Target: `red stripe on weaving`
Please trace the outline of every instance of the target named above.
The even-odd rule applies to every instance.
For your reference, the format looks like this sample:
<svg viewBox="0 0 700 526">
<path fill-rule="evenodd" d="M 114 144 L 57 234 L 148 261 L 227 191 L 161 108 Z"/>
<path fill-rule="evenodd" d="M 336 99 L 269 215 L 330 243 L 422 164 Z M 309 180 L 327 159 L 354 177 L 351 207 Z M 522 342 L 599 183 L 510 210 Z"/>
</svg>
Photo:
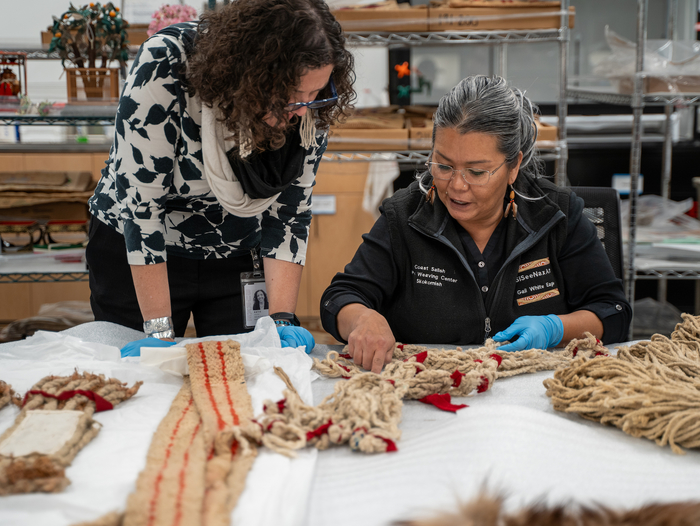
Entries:
<svg viewBox="0 0 700 526">
<path fill-rule="evenodd" d="M 203 366 L 204 373 L 205 379 L 205 386 L 207 390 L 211 404 L 216 414 L 217 418 L 217 422 L 219 430 L 223 429 L 225 427 L 225 423 L 220 413 L 215 399 L 213 393 L 210 381 L 208 366 L 205 353 L 202 341 L 198 345 Z"/>
<path fill-rule="evenodd" d="M 52 398 L 61 401 L 69 399 L 77 395 L 82 395 L 95 402 L 95 412 L 99 412 L 113 409 L 113 404 L 99 395 L 92 391 L 82 390 L 74 390 L 62 392 L 57 396 L 41 390 L 31 390 L 26 393 L 22 403 L 23 407 L 26 403 L 29 395 L 36 394 L 40 394 L 45 397 Z"/>
<path fill-rule="evenodd" d="M 148 526 L 151 526 L 154 522 L 156 518 L 155 514 L 157 504 L 160 494 L 160 485 L 162 481 L 164 472 L 167 468 L 169 461 L 173 445 L 181 424 L 183 420 L 193 404 L 193 400 L 191 397 L 188 404 L 184 409 L 171 434 L 168 445 L 166 448 L 165 457 L 163 464 L 160 469 L 154 485 L 154 492 L 149 505 Z"/>
<path fill-rule="evenodd" d="M 185 452 L 183 459 L 183 464 L 179 472 L 178 490 L 176 502 L 176 513 L 173 522 L 173 526 L 179 526 L 182 516 L 182 498 L 185 488 L 185 478 L 189 461 L 189 451 L 192 445 L 201 425 L 201 419 L 192 434 L 191 440 Z"/>
<path fill-rule="evenodd" d="M 222 351 L 222 346 L 221 342 L 217 342 L 217 349 L 219 354 L 223 377 L 224 384 L 228 403 L 232 419 L 233 419 L 233 425 L 239 425 L 239 417 L 236 412 L 231 398 L 230 389 L 227 376 L 226 371 L 225 357 Z"/>
</svg>

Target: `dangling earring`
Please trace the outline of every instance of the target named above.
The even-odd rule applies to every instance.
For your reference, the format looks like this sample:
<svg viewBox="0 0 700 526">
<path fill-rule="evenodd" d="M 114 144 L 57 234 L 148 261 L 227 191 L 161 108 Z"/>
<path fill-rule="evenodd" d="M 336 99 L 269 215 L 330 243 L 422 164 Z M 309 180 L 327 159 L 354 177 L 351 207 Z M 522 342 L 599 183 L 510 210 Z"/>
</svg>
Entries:
<svg viewBox="0 0 700 526">
<path fill-rule="evenodd" d="M 510 200 L 506 208 L 504 213 L 504 217 L 508 217 L 509 213 L 510 213 L 512 209 L 513 220 L 517 218 L 517 205 L 514 200 L 515 194 L 511 184 Z"/>
<path fill-rule="evenodd" d="M 426 195 L 426 201 L 432 204 L 434 201 L 434 192 L 436 191 L 435 186 L 436 185 L 432 184 Z"/>
</svg>

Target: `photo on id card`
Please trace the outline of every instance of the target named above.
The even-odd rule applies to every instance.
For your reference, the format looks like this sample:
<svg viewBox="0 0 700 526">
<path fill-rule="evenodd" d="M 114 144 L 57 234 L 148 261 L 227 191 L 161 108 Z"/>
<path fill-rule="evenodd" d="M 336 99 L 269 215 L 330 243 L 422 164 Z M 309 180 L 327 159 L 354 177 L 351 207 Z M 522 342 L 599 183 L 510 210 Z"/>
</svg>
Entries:
<svg viewBox="0 0 700 526">
<path fill-rule="evenodd" d="M 253 328 L 259 318 L 269 315 L 269 305 L 264 278 L 263 276 L 254 276 L 252 272 L 245 272 L 241 274 L 241 279 L 243 306 L 243 320 L 245 328 Z"/>
</svg>

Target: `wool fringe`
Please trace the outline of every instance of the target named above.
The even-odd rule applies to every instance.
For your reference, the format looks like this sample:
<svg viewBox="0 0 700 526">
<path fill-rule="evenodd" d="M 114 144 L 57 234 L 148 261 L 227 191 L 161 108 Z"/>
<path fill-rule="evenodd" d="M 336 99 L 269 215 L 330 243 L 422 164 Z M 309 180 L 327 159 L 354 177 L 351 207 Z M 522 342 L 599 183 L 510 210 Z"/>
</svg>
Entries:
<svg viewBox="0 0 700 526">
<path fill-rule="evenodd" d="M 429 518 L 395 522 L 393 526 L 581 526 L 694 526 L 700 523 L 700 502 L 683 502 L 667 504 L 652 504 L 630 510 L 620 511 L 601 506 L 580 507 L 576 506 L 555 506 L 549 507 L 539 503 L 509 514 L 503 509 L 503 497 L 482 494 L 471 502 L 460 504 L 456 512 L 444 512 Z"/>
</svg>

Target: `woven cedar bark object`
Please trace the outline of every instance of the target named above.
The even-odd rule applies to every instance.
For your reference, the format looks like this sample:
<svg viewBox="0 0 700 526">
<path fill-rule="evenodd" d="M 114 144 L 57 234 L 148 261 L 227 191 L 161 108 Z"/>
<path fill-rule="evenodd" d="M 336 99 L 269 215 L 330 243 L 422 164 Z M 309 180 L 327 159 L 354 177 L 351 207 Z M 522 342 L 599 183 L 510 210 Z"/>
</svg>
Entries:
<svg viewBox="0 0 700 526">
<path fill-rule="evenodd" d="M 225 526 L 229 524 L 231 512 L 244 488 L 245 480 L 257 454 L 257 449 L 244 438 L 240 428 L 249 424 L 252 417 L 252 406 L 245 382 L 239 342 L 229 340 L 204 342 L 186 345 L 190 373 L 172 404 L 168 413 L 158 426 L 150 446 L 144 470 L 139 475 L 134 493 L 129 497 L 125 513 L 111 513 L 93 522 L 83 524 L 93 526 L 162 526 Z"/>
<path fill-rule="evenodd" d="M 111 409 L 117 404 L 132 397 L 138 390 L 142 382 L 138 382 L 130 388 L 115 379 L 107 379 L 102 375 L 97 375 L 86 372 L 80 375 L 77 371 L 68 377 L 47 376 L 34 385 L 24 398 L 22 409 L 12 426 L 0 436 L 0 495 L 36 492 L 60 492 L 71 482 L 65 476 L 65 470 L 79 451 L 96 436 L 101 426 L 92 417 L 96 411 Z M 50 448 L 51 453 L 37 453 L 27 446 L 31 441 L 41 448 Z M 44 423 L 40 436 L 30 422 L 38 420 Z M 51 435 L 51 422 L 65 433 Z M 15 453 L 19 449 L 26 449 L 28 453 L 19 455 Z M 53 444 L 45 437 L 55 437 L 57 441 Z M 65 435 L 66 428 L 70 434 Z"/>
</svg>

